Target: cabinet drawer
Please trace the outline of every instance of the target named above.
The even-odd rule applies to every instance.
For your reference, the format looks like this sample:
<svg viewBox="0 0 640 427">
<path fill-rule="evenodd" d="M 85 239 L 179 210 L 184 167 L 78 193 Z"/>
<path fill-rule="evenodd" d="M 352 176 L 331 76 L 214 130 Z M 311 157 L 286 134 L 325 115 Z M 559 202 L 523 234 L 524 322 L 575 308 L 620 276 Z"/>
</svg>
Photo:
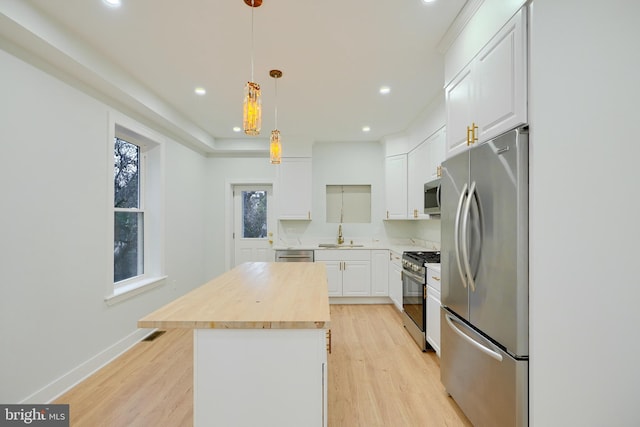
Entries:
<svg viewBox="0 0 640 427">
<path fill-rule="evenodd" d="M 439 292 L 441 292 L 441 275 L 438 271 L 431 269 L 427 268 L 427 285 L 435 289 Z"/>
</svg>

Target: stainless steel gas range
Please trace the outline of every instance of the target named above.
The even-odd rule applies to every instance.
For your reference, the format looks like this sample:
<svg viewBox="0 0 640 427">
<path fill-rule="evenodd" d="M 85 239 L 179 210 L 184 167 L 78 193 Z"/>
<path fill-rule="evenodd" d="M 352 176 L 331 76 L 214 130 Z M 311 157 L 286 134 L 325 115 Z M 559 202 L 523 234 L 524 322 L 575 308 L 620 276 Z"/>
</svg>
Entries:
<svg viewBox="0 0 640 427">
<path fill-rule="evenodd" d="M 426 298 L 427 292 L 425 268 L 425 263 L 440 263 L 440 252 L 434 251 L 415 252 L 405 251 L 402 256 L 403 308 L 403 322 L 404 326 L 421 349 L 425 351 L 432 348 L 427 342 L 425 334 L 426 326 Z"/>
</svg>

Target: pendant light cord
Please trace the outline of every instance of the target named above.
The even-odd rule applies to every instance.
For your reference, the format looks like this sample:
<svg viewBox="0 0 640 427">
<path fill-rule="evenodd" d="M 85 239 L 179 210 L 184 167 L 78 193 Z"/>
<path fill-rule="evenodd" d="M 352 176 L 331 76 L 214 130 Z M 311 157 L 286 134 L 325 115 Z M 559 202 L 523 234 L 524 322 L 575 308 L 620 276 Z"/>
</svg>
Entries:
<svg viewBox="0 0 640 427">
<path fill-rule="evenodd" d="M 278 91 L 277 84 L 278 78 L 273 79 L 275 80 L 275 129 L 278 129 L 277 121 L 278 115 L 278 105 L 277 107 L 278 101 Z"/>
<path fill-rule="evenodd" d="M 252 0 L 251 24 L 251 82 L 254 82 L 254 11 L 255 7 L 254 2 L 256 0 Z"/>
</svg>

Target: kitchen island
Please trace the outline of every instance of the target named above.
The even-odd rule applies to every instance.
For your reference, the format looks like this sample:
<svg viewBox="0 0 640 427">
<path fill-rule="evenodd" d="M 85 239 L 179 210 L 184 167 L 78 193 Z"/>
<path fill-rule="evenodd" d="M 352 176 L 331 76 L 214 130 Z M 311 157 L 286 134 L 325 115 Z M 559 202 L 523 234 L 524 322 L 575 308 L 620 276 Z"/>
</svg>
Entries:
<svg viewBox="0 0 640 427">
<path fill-rule="evenodd" d="M 326 426 L 327 396 L 327 346 L 326 335 L 330 322 L 326 272 L 323 264 L 311 263 L 271 263 L 257 262 L 242 264 L 139 320 L 138 326 L 142 328 L 188 328 L 194 330 L 194 426 L 256 426 L 260 425 L 289 426 Z"/>
</svg>

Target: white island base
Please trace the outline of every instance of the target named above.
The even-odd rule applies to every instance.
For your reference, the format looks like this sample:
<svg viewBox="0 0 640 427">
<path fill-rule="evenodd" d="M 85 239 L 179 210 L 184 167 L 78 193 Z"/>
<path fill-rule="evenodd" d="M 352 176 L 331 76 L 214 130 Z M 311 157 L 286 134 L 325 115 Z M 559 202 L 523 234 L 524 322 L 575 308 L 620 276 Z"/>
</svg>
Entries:
<svg viewBox="0 0 640 427">
<path fill-rule="evenodd" d="M 316 263 L 268 263 L 256 262 L 242 264 L 138 320 L 138 326 L 144 328 L 188 328 L 194 330 L 194 427 L 327 427 L 327 333 L 330 323 L 330 312 L 325 265 Z"/>
<path fill-rule="evenodd" d="M 194 329 L 194 427 L 222 426 L 245 427 L 267 426 L 288 427 L 326 427 L 327 399 L 327 364 L 326 329 Z"/>
</svg>

